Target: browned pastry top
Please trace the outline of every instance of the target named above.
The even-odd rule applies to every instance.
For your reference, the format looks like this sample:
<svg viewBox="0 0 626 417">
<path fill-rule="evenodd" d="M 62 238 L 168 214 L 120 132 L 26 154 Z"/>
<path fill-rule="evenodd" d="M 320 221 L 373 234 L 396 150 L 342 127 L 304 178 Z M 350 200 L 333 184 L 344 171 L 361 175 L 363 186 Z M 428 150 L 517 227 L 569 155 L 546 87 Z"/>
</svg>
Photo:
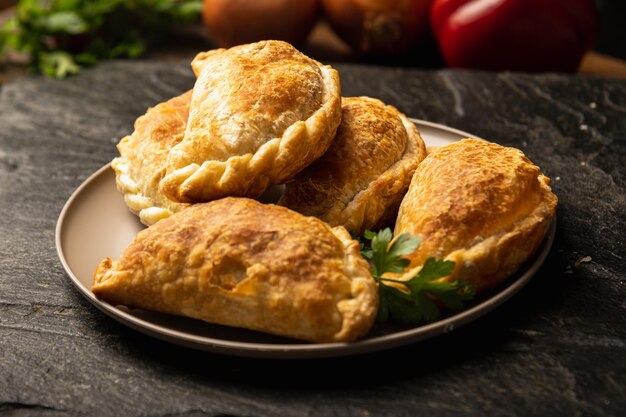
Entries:
<svg viewBox="0 0 626 417">
<path fill-rule="evenodd" d="M 557 201 L 549 186 L 549 179 L 519 150 L 476 139 L 465 139 L 458 142 L 433 150 L 418 167 L 412 180 L 410 188 L 401 205 L 395 229 L 395 234 L 406 233 L 421 236 L 422 242 L 414 254 L 410 256 L 411 268 L 419 268 L 428 257 L 446 258 L 457 263 L 453 277 L 464 278 L 477 285 L 479 291 L 492 287 L 515 271 L 539 245 L 554 214 Z"/>
<path fill-rule="evenodd" d="M 126 203 L 133 212 L 138 215 L 144 224 L 150 225 L 174 212 L 180 211 L 188 205 L 174 202 L 164 196 L 159 190 L 159 183 L 165 174 L 167 158 L 170 150 L 182 140 L 187 123 L 192 92 L 188 92 L 159 104 L 151 108 L 135 121 L 135 131 L 121 140 L 117 146 L 121 156 L 114 159 L 111 164 L 116 173 L 116 181 L 118 189 L 123 193 Z"/>
<path fill-rule="evenodd" d="M 116 262 L 106 258 L 97 269 L 92 290 L 98 297 L 115 304 L 122 304 L 197 318 L 211 322 L 253 329 L 294 338 L 317 341 L 344 341 L 353 340 L 367 333 L 375 318 L 378 302 L 377 288 L 370 274 L 368 264 L 360 257 L 358 245 L 343 228 L 331 228 L 316 218 L 306 217 L 282 207 L 262 204 L 246 198 L 227 198 L 208 203 L 198 203 L 142 231 Z"/>
<path fill-rule="evenodd" d="M 342 100 L 342 120 L 335 137 L 328 151 L 286 185 L 285 193 L 279 203 L 307 215 L 317 216 L 333 225 L 342 225 L 352 232 L 358 233 L 386 222 L 393 223 L 400 202 L 409 185 L 412 174 L 419 163 L 425 156 L 425 146 L 416 127 L 397 109 L 373 98 L 365 97 L 344 98 Z"/>
<path fill-rule="evenodd" d="M 306 56 L 287 43 L 279 41 L 264 41 L 255 43 L 201 53 L 191 63 L 198 76 L 194 88 L 185 139 L 171 150 L 168 160 L 167 174 L 161 185 L 162 190 L 170 199 L 183 202 L 201 202 L 231 195 L 257 197 L 270 185 L 277 184 L 291 177 L 322 154 L 328 147 L 341 118 L 339 77 L 336 71 Z"/>
<path fill-rule="evenodd" d="M 252 44 L 200 53 L 193 61 L 194 68 L 200 69 L 198 83 L 202 88 L 193 96 L 191 116 L 187 130 L 190 137 L 205 136 L 212 160 L 224 161 L 233 155 L 255 152 L 265 141 L 281 135 L 290 126 L 297 121 L 306 119 L 321 106 L 323 95 L 323 81 L 319 63 L 307 57 L 285 42 L 261 42 Z M 212 138 L 226 139 L 217 141 Z M 204 146 L 200 141 L 197 146 Z"/>
</svg>

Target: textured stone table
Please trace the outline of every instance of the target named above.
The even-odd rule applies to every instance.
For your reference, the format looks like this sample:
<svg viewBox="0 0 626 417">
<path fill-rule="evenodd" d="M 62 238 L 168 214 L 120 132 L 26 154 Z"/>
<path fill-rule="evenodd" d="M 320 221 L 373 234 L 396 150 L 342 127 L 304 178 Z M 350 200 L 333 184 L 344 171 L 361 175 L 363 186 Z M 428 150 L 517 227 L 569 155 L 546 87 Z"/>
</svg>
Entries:
<svg viewBox="0 0 626 417">
<path fill-rule="evenodd" d="M 479 413 L 489 415 L 621 415 L 626 405 L 626 321 L 625 280 L 626 82 L 610 79 L 547 75 L 538 76 L 340 66 L 344 95 L 370 95 L 395 105 L 410 116 L 457 127 L 503 144 L 519 147 L 551 177 L 559 201 L 557 239 L 545 264 L 527 287 L 498 309 L 467 326 L 426 342 L 364 356 L 319 360 L 280 361 L 238 358 L 196 351 L 161 342 L 127 328 L 99 312 L 75 290 L 57 258 L 54 241 L 55 222 L 66 199 L 82 181 L 116 154 L 115 142 L 131 130 L 134 119 L 149 106 L 192 87 L 192 76 L 186 64 L 175 65 L 135 62 L 104 64 L 64 81 L 30 78 L 0 87 L 0 411 L 2 415 L 202 416 L 431 416 Z"/>
</svg>

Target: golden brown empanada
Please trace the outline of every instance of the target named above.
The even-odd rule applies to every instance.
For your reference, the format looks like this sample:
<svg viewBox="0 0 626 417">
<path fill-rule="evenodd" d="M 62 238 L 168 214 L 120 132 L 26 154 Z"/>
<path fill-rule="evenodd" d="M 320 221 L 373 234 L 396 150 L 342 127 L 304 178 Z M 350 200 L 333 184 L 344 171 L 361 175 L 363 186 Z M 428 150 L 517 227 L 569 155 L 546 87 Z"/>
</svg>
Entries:
<svg viewBox="0 0 626 417">
<path fill-rule="evenodd" d="M 424 143 L 415 125 L 394 107 L 385 104 L 377 99 L 366 97 L 342 98 L 342 121 L 331 145 L 326 153 L 286 184 L 285 192 L 278 203 L 307 215 L 315 216 L 334 226 L 342 225 L 352 232 L 360 234 L 365 230 L 394 222 L 402 198 L 406 192 L 416 167 L 426 154 Z"/>
<path fill-rule="evenodd" d="M 539 246 L 555 213 L 557 198 L 551 191 L 548 178 L 519 150 L 476 139 L 465 139 L 458 142 L 436 149 L 423 160 L 416 170 L 409 189 L 401 204 L 395 230 L 395 235 L 403 233 L 420 236 L 423 240 L 417 250 L 408 257 L 411 262 L 405 277 L 413 277 L 428 257 L 444 258 L 456 262 L 455 269 L 447 280 L 464 279 L 476 286 L 478 292 L 490 289 L 515 272 Z"/>
<path fill-rule="evenodd" d="M 189 118 L 184 139 L 172 149 L 168 157 L 167 174 L 161 182 L 161 189 L 170 199 L 181 202 L 208 201 L 226 196 L 240 196 L 257 197 L 270 186 L 284 182 L 324 153 L 330 144 L 341 118 L 341 104 L 339 75 L 335 70 L 307 57 L 287 43 L 279 41 L 264 41 L 225 49 L 220 49 L 198 54 L 191 65 L 198 77 L 194 87 Z"/>
<path fill-rule="evenodd" d="M 165 197 L 159 190 L 159 183 L 165 174 L 167 156 L 172 147 L 182 140 L 187 122 L 191 97 L 191 90 L 181 95 L 159 104 L 147 111 L 145 115 L 138 118 L 135 123 L 135 131 L 121 140 L 117 146 L 120 156 L 114 159 L 111 164 L 116 173 L 116 181 L 117 187 L 124 195 L 124 200 L 133 213 L 138 215 L 142 223 L 150 225 L 184 208 L 188 205 L 174 202 Z"/>
<path fill-rule="evenodd" d="M 332 228 L 316 218 L 303 216 L 284 207 L 263 204 L 247 198 L 226 198 L 207 203 L 194 204 L 142 231 L 117 260 L 104 259 L 96 270 L 92 290 L 96 296 L 113 304 L 120 304 L 196 318 L 210 322 L 252 329 L 283 336 L 320 342 L 335 341 L 350 341 L 366 334 L 373 323 L 378 307 L 378 293 L 367 263 L 360 255 L 359 246 L 342 227 Z"/>
</svg>

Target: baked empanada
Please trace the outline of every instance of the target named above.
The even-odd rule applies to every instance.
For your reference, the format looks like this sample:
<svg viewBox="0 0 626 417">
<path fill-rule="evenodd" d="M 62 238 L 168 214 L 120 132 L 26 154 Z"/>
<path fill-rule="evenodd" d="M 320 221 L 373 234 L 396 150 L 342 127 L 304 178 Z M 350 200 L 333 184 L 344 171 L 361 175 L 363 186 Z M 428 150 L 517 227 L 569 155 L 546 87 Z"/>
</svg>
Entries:
<svg viewBox="0 0 626 417">
<path fill-rule="evenodd" d="M 208 201 L 227 196 L 259 197 L 269 186 L 283 183 L 324 153 L 330 144 L 341 118 L 340 82 L 337 71 L 305 56 L 287 43 L 279 41 L 264 41 L 225 49 L 220 49 L 198 54 L 191 65 L 198 77 L 194 87 L 189 117 L 184 139 L 169 152 L 167 174 L 161 182 L 161 191 L 171 199 L 180 202 L 193 202 Z"/>
<path fill-rule="evenodd" d="M 215 323 L 251 329 L 293 338 L 320 342 L 350 341 L 366 334 L 375 320 L 378 303 L 378 293 L 367 263 L 360 255 L 358 243 L 341 227 L 332 228 L 316 218 L 303 216 L 286 208 L 262 203 L 246 198 L 226 198 L 212 202 L 195 204 L 140 232 L 118 260 L 104 259 L 96 269 L 92 290 L 96 296 L 108 302 L 191 317 Z"/>
<path fill-rule="evenodd" d="M 125 202 L 134 214 L 138 215 L 142 223 L 150 225 L 168 216 L 185 208 L 188 204 L 174 202 L 164 196 L 159 190 L 159 183 L 165 174 L 167 157 L 171 149 L 182 140 L 187 122 L 191 97 L 191 90 L 181 95 L 159 104 L 147 111 L 145 115 L 138 118 L 135 123 L 135 131 L 121 140 L 117 146 L 120 156 L 113 159 L 111 166 L 115 170 L 117 188 L 123 193 Z"/>
<path fill-rule="evenodd" d="M 455 269 L 446 280 L 463 279 L 474 285 L 479 293 L 494 287 L 516 271 L 539 246 L 555 213 L 557 201 L 549 186 L 549 179 L 519 150 L 476 139 L 465 139 L 458 142 L 436 149 L 423 160 L 416 170 L 409 189 L 401 204 L 395 228 L 395 234 L 407 233 L 421 237 L 422 241 L 416 251 L 408 257 L 411 262 L 405 276 L 412 277 L 429 257 L 443 258 L 456 262 Z"/>
<path fill-rule="evenodd" d="M 366 97 L 342 98 L 342 120 L 335 137 L 326 153 L 286 184 L 285 192 L 278 203 L 304 214 L 315 216 L 334 226 L 342 225 L 352 232 L 360 234 L 365 230 L 394 222 L 402 198 L 406 192 L 416 167 L 426 154 L 424 143 L 415 125 L 394 107 L 385 104 L 377 99 Z"/>
</svg>

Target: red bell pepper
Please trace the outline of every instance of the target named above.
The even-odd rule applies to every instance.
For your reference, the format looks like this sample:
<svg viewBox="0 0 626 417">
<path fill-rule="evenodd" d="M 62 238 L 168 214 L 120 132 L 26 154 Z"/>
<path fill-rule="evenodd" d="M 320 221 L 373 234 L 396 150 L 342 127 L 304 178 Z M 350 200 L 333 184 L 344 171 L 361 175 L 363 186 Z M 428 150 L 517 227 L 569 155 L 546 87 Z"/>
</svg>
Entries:
<svg viewBox="0 0 626 417">
<path fill-rule="evenodd" d="M 447 64 L 452 67 L 458 67 L 493 70 L 571 72 L 576 70 L 584 53 L 592 47 L 598 31 L 598 13 L 593 0 L 435 0 L 431 9 L 431 24 L 442 54 Z"/>
</svg>

